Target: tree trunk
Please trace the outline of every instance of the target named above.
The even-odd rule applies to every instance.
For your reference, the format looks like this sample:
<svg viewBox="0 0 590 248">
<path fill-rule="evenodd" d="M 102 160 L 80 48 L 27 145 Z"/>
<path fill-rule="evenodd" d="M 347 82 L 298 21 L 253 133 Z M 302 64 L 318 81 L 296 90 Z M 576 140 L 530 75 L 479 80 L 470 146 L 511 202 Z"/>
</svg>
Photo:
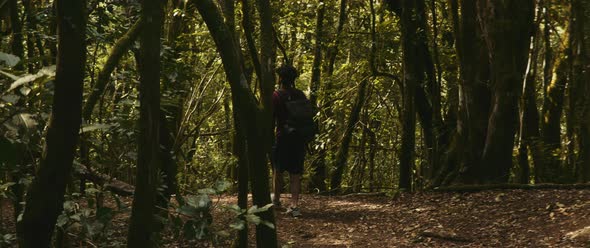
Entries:
<svg viewBox="0 0 590 248">
<path fill-rule="evenodd" d="M 22 25 L 19 16 L 19 10 L 17 0 L 8 0 L 8 4 L 10 13 L 11 33 L 12 35 L 10 43 L 11 45 L 11 51 L 13 54 L 23 60 L 24 53 L 23 40 L 22 29 Z M 16 66 L 16 69 L 22 69 L 22 63 Z"/>
<path fill-rule="evenodd" d="M 254 30 L 250 14 L 251 11 L 248 0 L 242 0 L 242 24 L 244 31 L 244 35 L 246 39 L 246 43 L 248 47 L 249 54 L 252 62 L 252 65 L 257 76 L 259 82 L 260 80 L 261 70 L 261 66 L 257 50 L 255 45 L 255 41 L 252 35 L 254 32 Z"/>
<path fill-rule="evenodd" d="M 541 128 L 543 145 L 545 146 L 545 151 L 547 160 L 542 168 L 535 167 L 535 183 L 557 182 L 561 171 L 561 157 L 562 153 L 561 140 L 561 118 L 563 110 L 565 91 L 571 66 L 571 44 L 568 37 L 563 37 L 564 42 L 562 43 L 555 61 L 551 79 L 545 89 L 545 97 L 543 102 Z"/>
<path fill-rule="evenodd" d="M 420 45 L 419 34 L 418 5 L 424 4 L 423 0 L 413 1 L 415 0 L 402 0 L 401 22 L 402 44 L 403 54 L 402 58 L 403 66 L 403 93 L 402 122 L 402 137 L 399 180 L 399 186 L 400 190 L 412 190 L 412 168 L 414 167 L 415 147 L 416 105 L 416 94 L 421 89 L 418 89 L 424 80 L 424 69 L 423 65 L 419 59 L 423 56 Z M 423 127 L 426 122 L 422 121 Z"/>
<path fill-rule="evenodd" d="M 58 56 L 51 118 L 48 125 L 45 145 L 38 172 L 29 190 L 26 200 L 26 208 L 19 229 L 19 235 L 20 247 L 49 247 L 50 242 L 58 215 L 62 213 L 65 189 L 70 176 L 81 122 L 81 112 L 85 62 L 86 56 L 85 42 L 86 20 L 86 2 L 82 0 L 56 0 L 58 31 Z"/>
<path fill-rule="evenodd" d="M 310 86 L 310 101 L 313 106 L 318 106 L 318 96 L 321 83 L 321 71 L 322 55 L 323 29 L 323 24 L 325 12 L 325 3 L 320 2 L 317 8 L 316 26 L 315 35 L 315 40 L 314 57 L 312 65 L 312 72 Z M 325 169 L 325 159 L 318 157 L 311 163 L 312 174 L 308 189 L 319 189 L 319 191 L 325 191 L 326 189 L 325 179 L 326 175 Z M 318 156 L 325 156 L 324 148 L 319 148 L 314 150 L 313 153 Z M 316 120 L 317 125 L 320 126 L 319 120 Z"/>
<path fill-rule="evenodd" d="M 519 122 L 520 124 L 518 152 L 519 162 L 519 171 L 516 179 L 519 183 L 526 184 L 530 183 L 530 167 L 528 159 L 529 153 L 533 156 L 533 168 L 544 167 L 545 160 L 542 156 L 542 147 L 539 126 L 540 119 L 536 103 L 536 83 L 538 71 L 537 61 L 539 56 L 540 44 L 539 28 L 541 17 L 541 9 L 539 8 L 537 12 L 537 20 L 534 27 L 530 44 L 531 46 L 527 69 L 525 75 L 524 86 L 522 92 L 522 96 L 520 99 L 520 115 Z"/>
<path fill-rule="evenodd" d="M 253 93 L 249 89 L 247 81 L 240 62 L 240 51 L 231 35 L 228 28 L 214 3 L 210 0 L 194 0 L 198 10 L 205 22 L 214 40 L 222 60 L 226 75 L 230 84 L 234 106 L 241 106 L 235 109 L 237 118 L 235 123 L 238 123 L 240 129 L 244 131 L 249 168 L 250 171 L 256 171 L 256 174 L 250 173 L 250 178 L 254 204 L 261 207 L 270 203 L 270 193 L 268 185 L 267 150 L 265 145 L 260 145 L 260 137 L 263 137 L 263 142 L 267 142 L 264 138 L 272 131 L 270 117 L 268 110 L 264 113 L 258 108 L 258 104 Z M 277 247 L 276 230 L 265 225 L 257 225 L 257 247 Z M 265 211 L 259 215 L 263 220 L 274 224 L 274 215 L 272 211 Z M 262 123 L 256 122 L 262 119 Z M 265 64 L 261 67 L 270 66 Z"/>
<path fill-rule="evenodd" d="M 140 62 L 139 71 L 140 75 L 139 96 L 140 105 L 139 128 L 138 155 L 135 194 L 133 201 L 127 243 L 128 247 L 155 247 L 157 225 L 154 219 L 156 212 L 157 190 L 159 179 L 158 171 L 161 167 L 160 148 L 160 55 L 161 37 L 163 21 L 163 1 L 143 1 L 142 6 L 142 14 L 145 28 L 140 35 Z"/>
<path fill-rule="evenodd" d="M 117 40 L 111 49 L 110 53 L 103 67 L 100 71 L 96 82 L 84 106 L 83 113 L 84 122 L 90 122 L 90 119 L 95 106 L 103 94 L 106 87 L 109 82 L 111 74 L 118 64 L 120 60 L 126 53 L 134 42 L 138 37 L 145 23 L 144 19 L 140 18 L 127 32 L 127 33 Z"/>
<path fill-rule="evenodd" d="M 487 1 L 481 0 L 478 4 L 478 9 L 484 32 L 484 38 L 488 47 L 493 88 L 492 101 L 492 111 L 489 117 L 487 135 L 482 157 L 483 173 L 478 176 L 486 182 L 507 182 L 512 164 L 512 153 L 516 128 L 519 90 L 524 80 L 528 51 L 528 47 L 532 30 L 535 4 L 533 0 L 512 0 L 508 1 L 494 0 Z"/>
<path fill-rule="evenodd" d="M 581 0 L 572 0 L 572 13 L 573 19 L 572 23 L 573 47 L 574 48 L 573 61 L 572 95 L 570 95 L 570 100 L 574 105 L 574 109 L 570 109 L 570 114 L 574 115 L 574 123 L 575 140 L 579 150 L 575 163 L 575 169 L 576 177 L 578 182 L 585 182 L 590 181 L 590 83 L 590 70 L 588 70 L 590 63 L 590 2 Z"/>
<path fill-rule="evenodd" d="M 339 50 L 339 45 L 341 38 L 343 29 L 347 19 L 347 0 L 340 0 L 340 5 L 338 21 L 336 35 L 334 43 L 330 44 L 327 51 L 327 58 L 328 64 L 326 72 L 327 76 L 332 76 L 334 70 L 334 66 Z"/>
<path fill-rule="evenodd" d="M 247 209 L 248 205 L 248 186 L 249 170 L 248 172 L 249 165 L 248 165 L 246 142 L 245 143 L 246 138 L 243 132 L 240 128 L 240 124 L 234 121 L 234 127 L 235 133 L 233 138 L 234 140 L 233 154 L 237 159 L 237 166 L 238 174 L 237 172 L 238 192 L 238 206 L 242 209 Z M 238 240 L 236 246 L 240 248 L 244 248 L 248 247 L 248 225 L 245 225 L 243 229 L 239 231 L 238 236 Z M 233 112 L 234 120 L 238 121 L 238 117 L 235 111 Z M 232 101 L 234 111 L 236 108 L 236 101 Z"/>
<path fill-rule="evenodd" d="M 35 72 L 36 66 L 33 62 L 35 55 L 35 49 L 36 49 L 34 40 L 35 40 L 34 34 L 35 30 L 34 15 L 32 8 L 32 4 L 31 0 L 23 0 L 22 3 L 24 8 L 24 12 L 26 17 L 26 29 L 27 37 L 26 35 L 27 57 L 29 59 L 28 66 L 28 72 L 31 74 Z"/>
<path fill-rule="evenodd" d="M 476 181 L 478 173 L 481 169 L 480 160 L 483 150 L 487 128 L 487 119 L 490 107 L 490 96 L 487 51 L 483 42 L 480 28 L 477 19 L 476 1 L 461 1 L 460 10 L 460 18 L 458 11 L 459 7 L 456 0 L 451 0 L 457 54 L 460 66 L 459 95 L 457 126 L 455 141 L 457 154 L 459 154 L 459 165 L 452 170 L 451 174 L 459 174 L 457 179 L 447 178 L 444 183 L 454 181 L 470 183 Z"/>
<path fill-rule="evenodd" d="M 249 173 L 252 192 L 253 204 L 259 206 L 263 206 L 271 203 L 269 187 L 267 155 L 271 152 L 272 143 L 274 142 L 272 113 L 273 113 L 272 97 L 275 87 L 275 76 L 274 72 L 276 55 L 276 46 L 274 36 L 274 29 L 272 25 L 273 19 L 272 7 L 269 0 L 257 0 L 260 23 L 260 70 L 260 97 L 262 104 L 262 109 L 259 109 L 256 117 L 257 122 L 250 132 L 248 140 L 248 147 L 250 171 L 258 173 Z M 256 239 L 258 247 L 273 247 L 277 246 L 276 230 L 272 229 L 265 225 L 256 225 Z M 260 214 L 262 218 L 274 224 L 274 213 L 270 211 L 266 211 Z"/>
<path fill-rule="evenodd" d="M 341 189 L 342 177 L 347 164 L 348 155 L 353 133 L 356 125 L 359 119 L 360 113 L 362 109 L 365 102 L 367 83 L 368 85 L 368 79 L 364 79 L 364 80 L 360 82 L 356 98 L 352 108 L 347 122 L 345 131 L 339 144 L 339 148 L 335 158 L 334 166 L 334 170 L 331 179 L 331 191 L 337 192 Z"/>
</svg>

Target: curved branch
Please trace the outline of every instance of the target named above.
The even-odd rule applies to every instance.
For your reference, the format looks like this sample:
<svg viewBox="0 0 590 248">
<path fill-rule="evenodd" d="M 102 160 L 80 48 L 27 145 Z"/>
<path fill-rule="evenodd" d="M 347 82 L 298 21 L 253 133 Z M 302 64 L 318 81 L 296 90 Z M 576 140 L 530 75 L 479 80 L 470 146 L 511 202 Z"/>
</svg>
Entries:
<svg viewBox="0 0 590 248">
<path fill-rule="evenodd" d="M 105 64 L 98 75 L 97 81 L 83 109 L 83 117 L 84 121 L 88 121 L 92 114 L 94 108 L 100 97 L 103 93 L 110 78 L 111 74 L 126 51 L 130 48 L 131 44 L 136 40 L 143 26 L 143 21 L 141 17 L 128 31 L 126 34 L 119 38 L 112 48 Z"/>
</svg>

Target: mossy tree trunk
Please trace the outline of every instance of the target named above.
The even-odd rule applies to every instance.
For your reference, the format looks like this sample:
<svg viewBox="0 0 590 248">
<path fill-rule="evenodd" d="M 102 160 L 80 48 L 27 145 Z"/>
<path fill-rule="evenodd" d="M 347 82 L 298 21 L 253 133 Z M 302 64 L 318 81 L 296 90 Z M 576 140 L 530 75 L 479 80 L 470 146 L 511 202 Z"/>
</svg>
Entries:
<svg viewBox="0 0 590 248">
<path fill-rule="evenodd" d="M 581 0 L 572 0 L 572 30 L 573 66 L 573 74 L 570 99 L 571 106 L 569 115 L 573 115 L 573 129 L 575 137 L 575 143 L 578 149 L 578 155 L 575 161 L 575 174 L 578 182 L 584 182 L 590 181 L 590 84 L 590 70 L 587 69 L 590 65 L 590 2 Z"/>
<path fill-rule="evenodd" d="M 570 42 L 568 37 L 564 37 L 555 61 L 551 78 L 545 89 L 545 96 L 542 107 L 541 132 L 542 140 L 545 150 L 547 160 L 543 166 L 536 166 L 534 171 L 535 177 L 535 183 L 557 182 L 559 177 L 558 174 L 561 174 L 561 157 L 562 153 L 561 138 L 561 119 L 563 111 L 566 85 L 568 84 L 572 58 Z M 571 30 L 571 26 L 568 31 Z"/>
</svg>

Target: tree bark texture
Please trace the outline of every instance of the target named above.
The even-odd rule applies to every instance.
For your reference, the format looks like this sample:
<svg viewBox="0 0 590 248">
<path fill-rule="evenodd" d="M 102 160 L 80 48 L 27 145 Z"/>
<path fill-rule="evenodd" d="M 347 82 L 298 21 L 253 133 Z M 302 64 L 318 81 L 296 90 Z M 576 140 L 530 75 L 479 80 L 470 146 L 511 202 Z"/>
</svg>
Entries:
<svg viewBox="0 0 590 248">
<path fill-rule="evenodd" d="M 157 188 L 162 179 L 157 175 L 161 165 L 160 150 L 160 67 L 160 53 L 163 18 L 163 1 L 142 1 L 142 14 L 145 28 L 140 35 L 140 61 L 139 72 L 140 76 L 139 93 L 140 108 L 139 125 L 138 155 L 135 191 L 127 241 L 127 247 L 155 247 L 157 225 L 154 216 L 156 214 Z"/>
<path fill-rule="evenodd" d="M 573 50 L 573 74 L 570 99 L 571 107 L 569 115 L 573 115 L 573 129 L 575 137 L 575 142 L 579 150 L 577 158 L 575 160 L 575 174 L 578 182 L 590 182 L 590 84 L 590 2 L 581 0 L 572 0 L 572 28 L 573 42 L 572 46 Z"/>
<path fill-rule="evenodd" d="M 489 67 L 486 48 L 482 37 L 482 33 L 477 20 L 477 14 L 476 1 L 462 1 L 459 7 L 457 1 L 452 0 L 453 18 L 457 53 L 460 66 L 459 93 L 459 105 L 457 123 L 457 132 L 455 141 L 457 153 L 459 157 L 459 166 L 453 168 L 460 174 L 456 181 L 471 182 L 476 181 L 477 173 L 480 169 L 480 161 L 483 150 L 487 128 L 487 119 L 490 110 Z M 457 11 L 460 6 L 460 17 Z M 446 183 L 453 179 L 448 179 Z"/>
<path fill-rule="evenodd" d="M 423 5 L 423 0 L 413 1 L 415 0 L 402 0 L 401 23 L 403 57 L 402 55 L 403 67 L 403 84 L 402 127 L 402 137 L 399 179 L 399 188 L 403 190 L 412 190 L 412 169 L 414 166 L 415 148 L 416 104 L 415 100 L 419 86 L 424 80 L 424 69 L 418 58 L 422 55 L 420 50 L 419 39 L 419 24 L 417 10 L 420 1 Z"/>
<path fill-rule="evenodd" d="M 519 91 L 524 80 L 530 38 L 532 31 L 535 5 L 534 0 L 511 0 L 507 1 L 497 0 L 479 0 L 478 7 L 479 18 L 482 22 L 483 35 L 487 45 L 491 71 L 491 80 L 493 89 L 492 98 L 492 108 L 488 121 L 488 128 L 482 158 L 482 170 L 479 178 L 486 182 L 507 182 L 512 164 L 512 154 L 516 129 Z"/>
<path fill-rule="evenodd" d="M 205 22 L 216 44 L 217 48 L 222 60 L 226 75 L 230 84 L 234 106 L 241 106 L 235 109 L 237 118 L 236 121 L 243 132 L 246 139 L 246 147 L 249 167 L 249 171 L 256 171 L 257 173 L 250 173 L 249 176 L 251 184 L 254 205 L 263 206 L 270 203 L 270 195 L 268 178 L 267 157 L 267 150 L 264 146 L 260 146 L 260 139 L 266 137 L 271 131 L 270 121 L 266 122 L 265 120 L 270 120 L 268 114 L 259 108 L 254 94 L 250 90 L 240 62 L 240 51 L 235 42 L 216 5 L 210 0 L 194 0 L 198 10 Z M 275 229 L 262 225 L 257 225 L 257 247 L 277 247 L 277 242 L 276 233 Z M 274 224 L 274 215 L 272 211 L 265 211 L 259 215 L 264 220 Z"/>
<path fill-rule="evenodd" d="M 56 0 L 58 31 L 58 47 L 57 65 L 51 118 L 48 125 L 45 145 L 37 174 L 28 192 L 26 200 L 26 206 L 19 229 L 20 247 L 49 247 L 57 218 L 62 213 L 65 189 L 71 175 L 72 165 L 81 122 L 82 98 L 84 75 L 84 68 L 86 61 L 85 35 L 86 27 L 86 2 L 82 0 Z"/>
</svg>

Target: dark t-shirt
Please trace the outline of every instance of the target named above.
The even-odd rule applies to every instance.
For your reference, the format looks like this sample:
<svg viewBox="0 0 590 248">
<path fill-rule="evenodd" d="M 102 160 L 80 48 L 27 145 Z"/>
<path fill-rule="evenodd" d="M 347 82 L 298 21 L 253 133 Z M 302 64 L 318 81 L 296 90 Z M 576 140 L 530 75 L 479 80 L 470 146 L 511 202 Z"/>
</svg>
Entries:
<svg viewBox="0 0 590 248">
<path fill-rule="evenodd" d="M 276 135 L 275 144 L 273 147 L 272 159 L 273 165 L 279 172 L 287 171 L 292 174 L 302 174 L 304 170 L 305 147 L 305 143 L 296 136 L 290 135 L 284 135 L 288 132 L 284 132 L 288 116 L 288 112 L 285 103 L 290 100 L 296 100 L 306 98 L 305 94 L 300 90 L 293 88 L 281 89 L 274 92 L 272 98 L 273 107 L 274 111 L 273 114 L 276 127 Z"/>
<path fill-rule="evenodd" d="M 291 100 L 305 99 L 306 97 L 304 93 L 300 90 L 295 88 L 289 88 L 287 89 L 281 89 L 274 91 L 272 98 L 274 112 L 273 115 L 275 121 L 276 129 L 276 135 L 277 137 L 281 135 L 281 130 L 285 127 L 288 116 L 287 108 L 286 107 L 285 102 Z"/>
</svg>

